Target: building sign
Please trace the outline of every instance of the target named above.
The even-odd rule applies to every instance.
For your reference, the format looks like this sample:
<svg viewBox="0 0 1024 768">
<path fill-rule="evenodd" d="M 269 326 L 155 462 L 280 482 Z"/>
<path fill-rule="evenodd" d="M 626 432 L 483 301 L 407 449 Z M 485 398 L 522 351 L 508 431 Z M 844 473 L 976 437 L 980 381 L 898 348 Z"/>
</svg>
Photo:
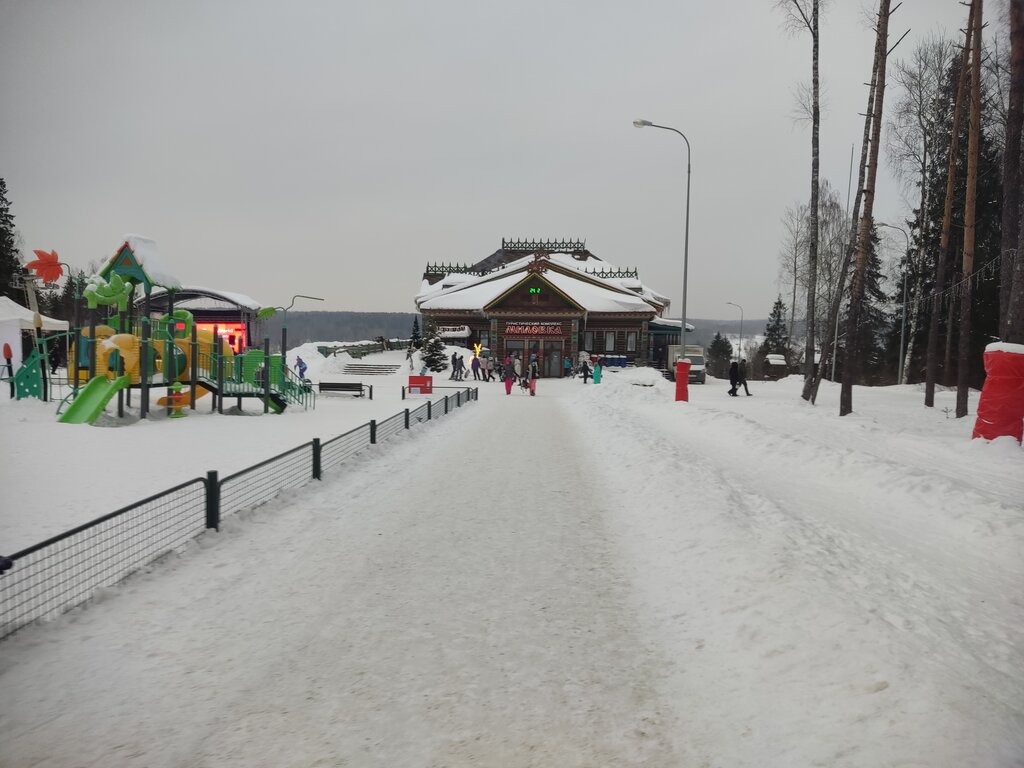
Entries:
<svg viewBox="0 0 1024 768">
<path fill-rule="evenodd" d="M 550 335 L 562 336 L 562 326 L 560 322 L 506 322 L 505 335 L 545 336 Z"/>
<path fill-rule="evenodd" d="M 468 325 L 462 325 L 458 326 L 437 326 L 438 333 L 441 338 L 468 338 L 470 334 L 470 329 Z"/>
</svg>

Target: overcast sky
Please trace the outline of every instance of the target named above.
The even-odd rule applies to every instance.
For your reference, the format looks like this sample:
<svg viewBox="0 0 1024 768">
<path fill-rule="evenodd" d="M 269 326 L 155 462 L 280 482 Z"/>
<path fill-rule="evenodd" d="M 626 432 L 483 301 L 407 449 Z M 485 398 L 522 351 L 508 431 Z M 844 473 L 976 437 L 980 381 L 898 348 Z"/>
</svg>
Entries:
<svg viewBox="0 0 1024 768">
<path fill-rule="evenodd" d="M 644 283 L 672 297 L 676 317 L 681 293 L 685 194 L 685 143 L 674 133 L 631 125 L 636 117 L 675 127 L 687 135 L 692 147 L 688 317 L 736 318 L 738 302 L 748 318 L 766 317 L 776 296 L 781 214 L 809 194 L 810 130 L 794 121 L 794 85 L 810 76 L 810 36 L 787 34 L 771 0 L 691 0 L 466 2 L 181 0 L 175 2 L 0 0 L 0 167 L 26 251 L 52 248 L 76 268 L 107 259 L 129 232 L 152 237 L 182 282 L 246 293 L 266 305 L 286 305 L 297 292 L 321 296 L 323 303 L 297 301 L 296 309 L 414 311 L 413 299 L 427 261 L 475 262 L 500 248 L 502 238 L 583 238 L 596 256 L 623 266 L 637 266 Z M 868 0 L 833 0 L 822 20 L 821 65 L 827 104 L 822 123 L 822 176 L 846 193 L 851 144 L 858 154 L 874 39 L 862 20 Z M 911 28 L 896 54 L 908 56 L 917 39 L 941 29 L 953 34 L 967 19 L 959 0 L 906 0 L 891 21 L 891 40 Z M 897 222 L 908 211 L 894 179 L 881 176 L 875 218 Z"/>
</svg>

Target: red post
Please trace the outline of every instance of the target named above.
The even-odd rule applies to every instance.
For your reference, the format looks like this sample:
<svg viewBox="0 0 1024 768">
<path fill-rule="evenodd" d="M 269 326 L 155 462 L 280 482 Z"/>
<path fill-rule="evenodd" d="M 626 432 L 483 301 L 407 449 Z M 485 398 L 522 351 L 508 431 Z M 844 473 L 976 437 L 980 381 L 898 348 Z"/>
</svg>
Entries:
<svg viewBox="0 0 1024 768">
<path fill-rule="evenodd" d="M 675 401 L 688 401 L 688 378 L 691 365 L 690 361 L 683 359 L 676 361 L 676 369 L 675 373 L 676 383 L 676 388 Z"/>
<path fill-rule="evenodd" d="M 1012 436 L 1020 443 L 1024 434 L 1024 346 L 1006 343 L 994 343 L 987 346 L 984 356 L 985 369 L 987 374 L 977 409 L 977 417 L 972 437 L 990 440 L 1002 436 Z"/>
</svg>

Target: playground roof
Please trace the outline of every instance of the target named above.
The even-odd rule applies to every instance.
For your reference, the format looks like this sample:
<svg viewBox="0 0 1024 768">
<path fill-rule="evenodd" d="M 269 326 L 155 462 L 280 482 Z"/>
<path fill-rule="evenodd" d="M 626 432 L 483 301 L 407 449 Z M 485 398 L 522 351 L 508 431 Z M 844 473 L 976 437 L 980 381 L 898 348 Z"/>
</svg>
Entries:
<svg viewBox="0 0 1024 768">
<path fill-rule="evenodd" d="M 0 323 L 4 325 L 18 323 L 20 330 L 31 330 L 35 327 L 33 314 L 31 310 L 22 306 L 5 296 L 0 296 Z M 69 327 L 68 322 L 40 315 L 42 322 L 42 330 L 51 331 L 66 331 Z"/>
<path fill-rule="evenodd" d="M 105 279 L 109 279 L 110 273 L 115 273 L 126 279 L 142 284 L 148 293 L 154 286 L 175 290 L 181 287 L 181 281 L 170 272 L 158 250 L 154 240 L 140 235 L 127 234 L 124 242 L 99 273 Z"/>
<path fill-rule="evenodd" d="M 174 304 L 179 307 L 187 303 L 189 307 L 219 309 L 225 305 L 255 312 L 259 310 L 263 305 L 254 299 L 244 294 L 197 286 L 182 286 L 174 291 Z M 151 295 L 151 301 L 157 304 L 161 302 L 167 293 L 166 289 L 155 289 Z"/>
</svg>

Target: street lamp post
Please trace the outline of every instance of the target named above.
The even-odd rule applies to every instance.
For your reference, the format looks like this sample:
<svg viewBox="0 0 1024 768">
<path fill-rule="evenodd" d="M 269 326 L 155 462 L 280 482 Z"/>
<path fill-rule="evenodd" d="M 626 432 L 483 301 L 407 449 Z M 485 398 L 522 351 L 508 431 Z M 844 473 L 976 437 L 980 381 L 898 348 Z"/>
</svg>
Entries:
<svg viewBox="0 0 1024 768">
<path fill-rule="evenodd" d="M 683 277 L 681 304 L 681 319 L 680 342 L 683 354 L 686 350 L 685 340 L 687 311 L 686 313 L 687 295 L 688 258 L 688 245 L 689 223 L 691 162 L 690 157 L 691 153 L 690 144 L 686 136 L 680 131 L 671 127 L 655 124 L 646 120 L 639 119 L 633 121 L 633 125 L 638 128 L 647 127 L 653 127 L 671 131 L 681 136 L 686 144 L 687 154 L 687 170 L 684 244 Z"/>
<path fill-rule="evenodd" d="M 743 308 L 739 304 L 732 302 L 726 302 L 726 304 L 737 307 L 740 311 L 741 318 L 740 323 L 739 339 L 737 355 L 737 362 L 742 358 L 742 348 L 743 326 L 743 321 L 744 315 Z"/>
<path fill-rule="evenodd" d="M 907 281 L 907 274 L 904 270 L 903 281 L 903 290 L 901 332 L 899 351 L 898 372 L 898 384 L 904 384 L 904 369 L 905 361 L 904 352 L 906 325 Z M 906 255 L 910 253 L 910 238 L 908 232 L 902 227 L 880 222 L 876 222 L 876 226 L 884 227 L 901 231 L 906 240 Z"/>
</svg>

